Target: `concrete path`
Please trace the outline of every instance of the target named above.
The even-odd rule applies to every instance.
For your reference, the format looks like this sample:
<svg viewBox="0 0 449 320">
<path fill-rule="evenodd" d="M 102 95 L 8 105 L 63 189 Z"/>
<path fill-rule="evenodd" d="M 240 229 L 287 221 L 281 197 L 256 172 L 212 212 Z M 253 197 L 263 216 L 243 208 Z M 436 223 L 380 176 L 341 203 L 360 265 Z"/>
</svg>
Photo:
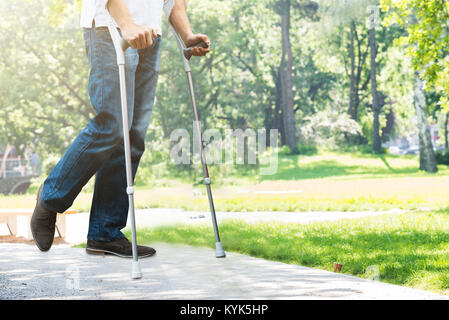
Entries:
<svg viewBox="0 0 449 320">
<path fill-rule="evenodd" d="M 304 267 L 263 260 L 229 252 L 225 259 L 216 259 L 212 249 L 176 245 L 160 244 L 153 245 L 158 251 L 157 256 L 141 260 L 144 278 L 140 280 L 130 280 L 131 260 L 118 258 L 113 256 L 97 256 L 87 255 L 83 249 L 73 248 L 66 245 L 56 245 L 48 253 L 41 253 L 36 247 L 24 244 L 16 244 L 0 243 L 0 299 L 445 299 L 449 297 L 412 289 Z"/>
</svg>

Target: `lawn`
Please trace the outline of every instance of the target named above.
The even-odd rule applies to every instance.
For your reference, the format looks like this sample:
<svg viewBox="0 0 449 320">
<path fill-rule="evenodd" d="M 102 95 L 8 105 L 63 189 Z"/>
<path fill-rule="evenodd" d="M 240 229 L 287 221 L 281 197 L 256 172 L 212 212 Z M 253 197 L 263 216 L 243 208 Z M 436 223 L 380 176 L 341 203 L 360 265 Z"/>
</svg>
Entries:
<svg viewBox="0 0 449 320">
<path fill-rule="evenodd" d="M 440 165 L 438 174 L 429 174 L 418 170 L 418 160 L 416 156 L 369 155 L 358 153 L 335 153 L 328 152 L 310 156 L 296 156 L 280 155 L 277 174 L 270 176 L 261 176 L 255 168 L 242 175 L 238 174 L 228 175 L 222 173 L 219 166 L 211 166 L 211 175 L 213 183 L 213 192 L 217 210 L 222 211 L 346 211 L 369 210 L 386 210 L 394 208 L 417 210 L 425 208 L 436 210 L 449 208 L 449 200 L 447 189 L 449 182 L 449 167 Z M 149 179 L 136 188 L 136 204 L 138 208 L 165 207 L 182 208 L 186 210 L 209 210 L 204 185 L 193 185 L 188 181 L 166 177 L 155 180 Z M 0 208 L 34 207 L 36 191 L 39 183 L 37 181 L 26 195 L 14 196 L 0 196 Z M 88 211 L 90 206 L 92 185 L 92 180 L 76 200 L 72 208 L 79 211 Z"/>
<path fill-rule="evenodd" d="M 374 278 L 377 273 L 380 281 L 443 293 L 449 294 L 449 211 L 399 214 L 333 222 L 309 224 L 293 224 L 271 223 L 249 224 L 239 221 L 224 222 L 220 227 L 222 242 L 226 251 L 231 251 L 271 260 L 317 268 L 332 271 L 334 261 L 342 264 L 342 272 L 365 278 Z M 200 224 L 137 230 L 139 244 L 164 241 L 199 246 L 215 247 L 215 241 L 211 224 Z"/>
</svg>

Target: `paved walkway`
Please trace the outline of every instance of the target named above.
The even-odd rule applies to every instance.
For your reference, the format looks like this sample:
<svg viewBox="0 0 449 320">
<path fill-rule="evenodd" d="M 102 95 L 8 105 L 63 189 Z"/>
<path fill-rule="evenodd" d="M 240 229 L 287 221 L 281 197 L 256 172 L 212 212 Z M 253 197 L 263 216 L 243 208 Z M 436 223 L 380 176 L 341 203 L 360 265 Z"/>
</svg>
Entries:
<svg viewBox="0 0 449 320">
<path fill-rule="evenodd" d="M 131 260 L 108 256 L 97 256 L 87 255 L 83 249 L 73 248 L 66 245 L 56 245 L 48 253 L 41 253 L 36 247 L 24 244 L 16 244 L 0 243 L 0 299 L 445 299 L 449 297 L 412 289 L 304 267 L 259 259 L 229 252 L 225 259 L 216 259 L 212 249 L 163 244 L 153 244 L 158 251 L 157 256 L 141 260 L 142 270 L 145 277 L 140 280 L 130 280 Z"/>
</svg>

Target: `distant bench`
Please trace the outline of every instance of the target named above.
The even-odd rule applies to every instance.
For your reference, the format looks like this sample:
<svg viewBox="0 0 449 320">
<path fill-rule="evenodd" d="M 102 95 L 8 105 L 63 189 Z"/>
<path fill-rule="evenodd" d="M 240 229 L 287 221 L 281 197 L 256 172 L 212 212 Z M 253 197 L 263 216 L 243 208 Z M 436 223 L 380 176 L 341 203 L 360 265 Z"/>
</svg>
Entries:
<svg viewBox="0 0 449 320">
<path fill-rule="evenodd" d="M 23 237 L 32 241 L 33 237 L 30 228 L 30 223 L 33 209 L 0 209 L 0 224 L 6 224 L 7 227 L 11 235 L 18 237 Z M 75 210 L 69 210 L 62 213 L 58 213 L 57 216 L 56 226 L 56 230 L 55 234 L 57 233 L 60 238 L 65 238 L 66 234 L 66 216 L 71 214 L 75 214 L 78 212 Z"/>
</svg>

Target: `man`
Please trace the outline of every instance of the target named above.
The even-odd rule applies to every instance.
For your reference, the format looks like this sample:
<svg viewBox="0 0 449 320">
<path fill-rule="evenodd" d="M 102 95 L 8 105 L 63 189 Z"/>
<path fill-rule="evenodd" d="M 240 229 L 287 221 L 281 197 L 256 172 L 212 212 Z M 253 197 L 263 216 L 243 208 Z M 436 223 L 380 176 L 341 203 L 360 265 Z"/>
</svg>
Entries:
<svg viewBox="0 0 449 320">
<path fill-rule="evenodd" d="M 195 45 L 203 41 L 209 45 L 207 35 L 193 34 L 187 17 L 185 0 L 148 0 L 83 0 L 81 22 L 90 69 L 88 89 L 91 101 L 96 113 L 67 150 L 38 191 L 37 202 L 31 221 L 31 230 L 36 244 L 41 251 L 48 251 L 53 243 L 55 229 L 56 213 L 66 211 L 89 179 L 96 173 L 95 186 L 90 216 L 87 246 L 86 251 L 93 254 L 111 253 L 121 257 L 132 257 L 132 246 L 121 231 L 126 225 L 128 210 L 128 197 L 126 191 L 126 180 L 118 68 L 116 62 L 116 55 L 107 26 L 110 20 L 106 7 L 116 24 L 122 36 L 130 45 L 125 54 L 126 64 L 126 73 L 133 175 L 135 176 L 140 160 L 145 148 L 144 141 L 154 102 L 157 80 L 160 67 L 161 33 L 161 19 L 163 10 L 187 47 Z M 153 248 L 138 245 L 138 257 L 149 257 L 156 252 Z M 205 48 L 200 47 L 192 49 L 192 55 L 203 56 L 210 52 L 210 47 Z"/>
</svg>

